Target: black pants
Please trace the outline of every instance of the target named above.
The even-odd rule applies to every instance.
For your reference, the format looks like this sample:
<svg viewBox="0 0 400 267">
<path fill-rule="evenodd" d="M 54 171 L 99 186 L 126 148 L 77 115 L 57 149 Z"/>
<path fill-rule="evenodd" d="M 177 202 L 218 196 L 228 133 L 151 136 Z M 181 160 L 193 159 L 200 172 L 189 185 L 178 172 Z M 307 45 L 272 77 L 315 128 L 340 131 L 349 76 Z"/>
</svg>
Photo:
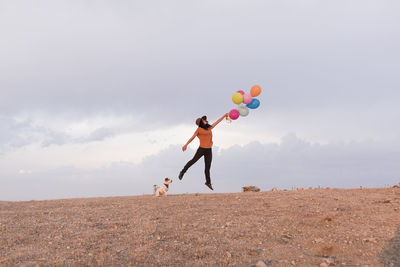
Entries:
<svg viewBox="0 0 400 267">
<path fill-rule="evenodd" d="M 203 156 L 204 156 L 205 167 L 205 171 L 206 183 L 212 184 L 211 183 L 210 174 L 210 170 L 212 159 L 212 148 L 205 148 L 199 147 L 196 153 L 192 159 L 188 162 L 187 163 L 182 170 L 183 174 L 184 173 L 195 163 Z"/>
</svg>

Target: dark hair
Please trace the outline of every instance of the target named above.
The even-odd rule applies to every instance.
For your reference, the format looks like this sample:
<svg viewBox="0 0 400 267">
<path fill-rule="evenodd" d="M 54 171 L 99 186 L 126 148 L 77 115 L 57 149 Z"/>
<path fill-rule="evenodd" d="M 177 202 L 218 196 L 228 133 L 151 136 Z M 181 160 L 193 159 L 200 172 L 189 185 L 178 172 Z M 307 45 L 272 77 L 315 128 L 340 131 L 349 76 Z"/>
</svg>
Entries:
<svg viewBox="0 0 400 267">
<path fill-rule="evenodd" d="M 211 127 L 211 125 L 207 123 L 205 124 L 203 123 L 203 119 L 207 120 L 205 119 L 207 119 L 204 115 L 200 121 L 199 126 L 199 127 L 204 128 L 202 129 L 209 130 L 207 129 Z"/>
</svg>

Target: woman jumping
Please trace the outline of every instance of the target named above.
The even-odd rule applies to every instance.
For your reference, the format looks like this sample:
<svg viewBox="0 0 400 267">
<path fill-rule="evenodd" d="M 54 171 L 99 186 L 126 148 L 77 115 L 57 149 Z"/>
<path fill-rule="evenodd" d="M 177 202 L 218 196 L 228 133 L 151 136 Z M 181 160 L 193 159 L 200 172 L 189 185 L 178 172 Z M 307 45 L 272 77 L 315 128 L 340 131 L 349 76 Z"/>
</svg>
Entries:
<svg viewBox="0 0 400 267">
<path fill-rule="evenodd" d="M 196 120 L 196 124 L 198 127 L 192 137 L 188 141 L 182 148 L 184 152 L 187 148 L 187 147 L 193 140 L 197 136 L 200 141 L 200 145 L 196 153 L 192 159 L 186 164 L 182 170 L 179 175 L 179 179 L 181 180 L 188 169 L 204 155 L 205 167 L 205 175 L 206 181 L 205 185 L 213 190 L 211 183 L 210 174 L 210 170 L 212 158 L 212 148 L 213 144 L 212 139 L 212 129 L 225 118 L 228 117 L 228 112 L 219 119 L 214 123 L 212 125 L 208 124 L 207 117 L 205 116 Z"/>
</svg>

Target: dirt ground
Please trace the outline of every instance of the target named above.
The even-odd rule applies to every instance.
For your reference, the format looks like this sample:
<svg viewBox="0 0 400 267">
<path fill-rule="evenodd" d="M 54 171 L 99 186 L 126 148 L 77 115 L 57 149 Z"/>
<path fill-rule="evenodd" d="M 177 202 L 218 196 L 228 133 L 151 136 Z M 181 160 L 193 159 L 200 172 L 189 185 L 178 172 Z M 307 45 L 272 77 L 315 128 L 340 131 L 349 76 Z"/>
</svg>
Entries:
<svg viewBox="0 0 400 267">
<path fill-rule="evenodd" d="M 19 202 L 0 202 L 0 266 L 283 266 L 386 266 L 399 266 L 400 212 L 400 188 L 380 188 L 376 189 L 317 189 L 220 194 L 194 194 L 172 195 L 157 198 L 149 195 L 139 196 Z"/>
</svg>

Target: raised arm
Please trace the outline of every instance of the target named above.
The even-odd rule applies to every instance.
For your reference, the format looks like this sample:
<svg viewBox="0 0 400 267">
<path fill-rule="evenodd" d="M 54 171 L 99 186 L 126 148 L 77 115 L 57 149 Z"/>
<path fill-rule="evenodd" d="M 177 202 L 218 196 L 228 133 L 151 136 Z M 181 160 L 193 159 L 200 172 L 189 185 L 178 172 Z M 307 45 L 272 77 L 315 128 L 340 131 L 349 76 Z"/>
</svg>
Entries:
<svg viewBox="0 0 400 267">
<path fill-rule="evenodd" d="M 182 151 L 184 151 L 188 148 L 187 147 L 193 140 L 198 134 L 198 129 L 196 129 L 195 133 L 193 135 L 182 148 Z"/>
<path fill-rule="evenodd" d="M 225 118 L 229 116 L 228 112 L 227 114 L 226 112 L 224 115 L 215 122 L 212 124 L 211 128 L 213 128 Z"/>
</svg>

